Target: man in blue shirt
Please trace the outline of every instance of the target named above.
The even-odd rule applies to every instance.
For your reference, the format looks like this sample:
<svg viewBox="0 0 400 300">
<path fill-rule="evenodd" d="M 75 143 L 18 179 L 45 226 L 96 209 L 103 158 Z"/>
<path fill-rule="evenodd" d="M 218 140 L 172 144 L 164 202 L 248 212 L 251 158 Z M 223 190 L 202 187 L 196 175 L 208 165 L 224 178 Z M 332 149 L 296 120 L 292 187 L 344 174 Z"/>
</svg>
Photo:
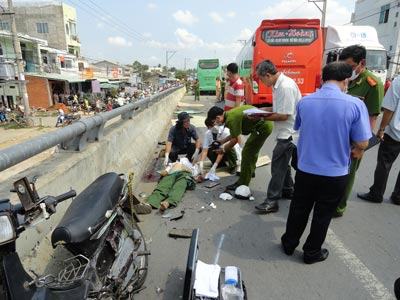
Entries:
<svg viewBox="0 0 400 300">
<path fill-rule="evenodd" d="M 324 84 L 320 90 L 300 100 L 298 105 L 294 129 L 299 130 L 298 153 L 298 170 L 296 174 L 294 197 L 291 203 L 285 233 L 281 239 L 284 252 L 288 255 L 293 254 L 306 227 L 310 212 L 314 207 L 314 212 L 309 236 L 303 246 L 304 254 L 303 258 L 305 263 L 310 264 L 324 260 L 328 257 L 329 251 L 321 248 L 325 239 L 330 222 L 338 204 L 345 191 L 349 173 L 350 155 L 354 158 L 361 158 L 371 136 L 368 112 L 364 103 L 357 98 L 348 95 L 343 92 L 347 89 L 348 79 L 352 74 L 352 67 L 343 62 L 334 62 L 325 66 L 323 70 L 323 78 Z"/>
</svg>

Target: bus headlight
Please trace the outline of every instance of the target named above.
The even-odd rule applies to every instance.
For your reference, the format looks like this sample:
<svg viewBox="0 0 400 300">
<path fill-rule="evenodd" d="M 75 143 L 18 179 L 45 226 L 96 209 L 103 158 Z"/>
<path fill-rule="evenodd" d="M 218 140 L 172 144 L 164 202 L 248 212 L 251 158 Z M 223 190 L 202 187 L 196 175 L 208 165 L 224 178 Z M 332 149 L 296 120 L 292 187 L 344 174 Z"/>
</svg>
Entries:
<svg viewBox="0 0 400 300">
<path fill-rule="evenodd" d="M 8 242 L 15 239 L 16 235 L 13 224 L 9 215 L 4 215 L 0 216 L 0 245 Z"/>
</svg>

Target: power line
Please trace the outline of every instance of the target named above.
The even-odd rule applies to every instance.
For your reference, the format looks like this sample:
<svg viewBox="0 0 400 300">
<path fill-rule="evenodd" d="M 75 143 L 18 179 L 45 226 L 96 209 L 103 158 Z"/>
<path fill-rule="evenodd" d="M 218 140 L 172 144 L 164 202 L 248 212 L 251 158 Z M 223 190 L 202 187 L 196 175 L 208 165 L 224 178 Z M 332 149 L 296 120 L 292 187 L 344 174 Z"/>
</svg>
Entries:
<svg viewBox="0 0 400 300">
<path fill-rule="evenodd" d="M 108 16 L 113 18 L 115 23 L 121 24 L 121 26 L 123 26 L 133 34 L 144 40 L 148 39 L 147 38 L 137 31 L 130 27 L 131 26 L 127 24 L 121 20 L 120 20 L 116 17 L 112 15 L 103 8 L 96 3 L 92 0 L 88 0 L 93 6 L 97 8 L 98 11 L 105 14 L 105 18 L 109 17 Z M 81 2 L 89 6 L 88 4 L 81 0 L 80 2 Z"/>
<path fill-rule="evenodd" d="M 76 6 L 95 18 L 96 19 L 106 23 L 111 26 L 118 31 L 122 33 L 123 33 L 131 38 L 135 39 L 136 40 L 143 41 L 145 40 L 141 38 L 132 34 L 129 30 L 129 29 L 124 28 L 119 25 L 112 20 L 108 18 L 99 18 L 99 14 L 92 10 L 88 10 L 87 8 L 76 2 L 72 0 L 68 0 L 71 4 Z"/>
</svg>

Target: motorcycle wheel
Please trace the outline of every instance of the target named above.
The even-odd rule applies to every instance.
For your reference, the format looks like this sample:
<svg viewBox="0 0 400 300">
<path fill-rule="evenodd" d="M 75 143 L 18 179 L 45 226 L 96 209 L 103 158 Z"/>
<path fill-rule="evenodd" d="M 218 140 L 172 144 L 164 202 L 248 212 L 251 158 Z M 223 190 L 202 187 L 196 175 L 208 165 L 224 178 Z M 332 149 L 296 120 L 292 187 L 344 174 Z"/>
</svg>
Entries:
<svg viewBox="0 0 400 300">
<path fill-rule="evenodd" d="M 148 271 L 148 255 L 144 254 L 145 255 L 136 256 L 135 263 L 138 269 L 137 274 L 137 280 L 133 283 L 132 287 L 133 289 L 132 294 L 139 290 L 143 285 L 146 279 Z M 133 235 L 135 239 L 134 241 L 136 247 L 135 251 L 145 253 L 147 253 L 147 247 L 145 239 L 143 234 L 141 230 L 136 221 L 130 215 L 129 218 L 131 220 L 132 228 L 134 232 Z"/>
</svg>

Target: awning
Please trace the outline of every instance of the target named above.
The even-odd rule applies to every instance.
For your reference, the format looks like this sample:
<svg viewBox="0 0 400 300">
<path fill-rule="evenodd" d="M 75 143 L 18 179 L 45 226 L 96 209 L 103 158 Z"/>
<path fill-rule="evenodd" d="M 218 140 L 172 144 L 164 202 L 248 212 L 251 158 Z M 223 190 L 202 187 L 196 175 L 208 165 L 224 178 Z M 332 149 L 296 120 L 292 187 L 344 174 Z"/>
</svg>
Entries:
<svg viewBox="0 0 400 300">
<path fill-rule="evenodd" d="M 100 83 L 100 88 L 103 89 L 114 89 L 112 88 L 118 89 L 119 87 L 120 86 L 116 84 L 106 83 Z"/>
<path fill-rule="evenodd" d="M 25 73 L 26 75 L 31 76 L 37 77 L 46 78 L 50 80 L 66 81 L 70 83 L 73 83 L 84 82 L 88 79 L 82 78 L 81 78 L 78 76 L 69 75 L 53 73 Z"/>
</svg>

